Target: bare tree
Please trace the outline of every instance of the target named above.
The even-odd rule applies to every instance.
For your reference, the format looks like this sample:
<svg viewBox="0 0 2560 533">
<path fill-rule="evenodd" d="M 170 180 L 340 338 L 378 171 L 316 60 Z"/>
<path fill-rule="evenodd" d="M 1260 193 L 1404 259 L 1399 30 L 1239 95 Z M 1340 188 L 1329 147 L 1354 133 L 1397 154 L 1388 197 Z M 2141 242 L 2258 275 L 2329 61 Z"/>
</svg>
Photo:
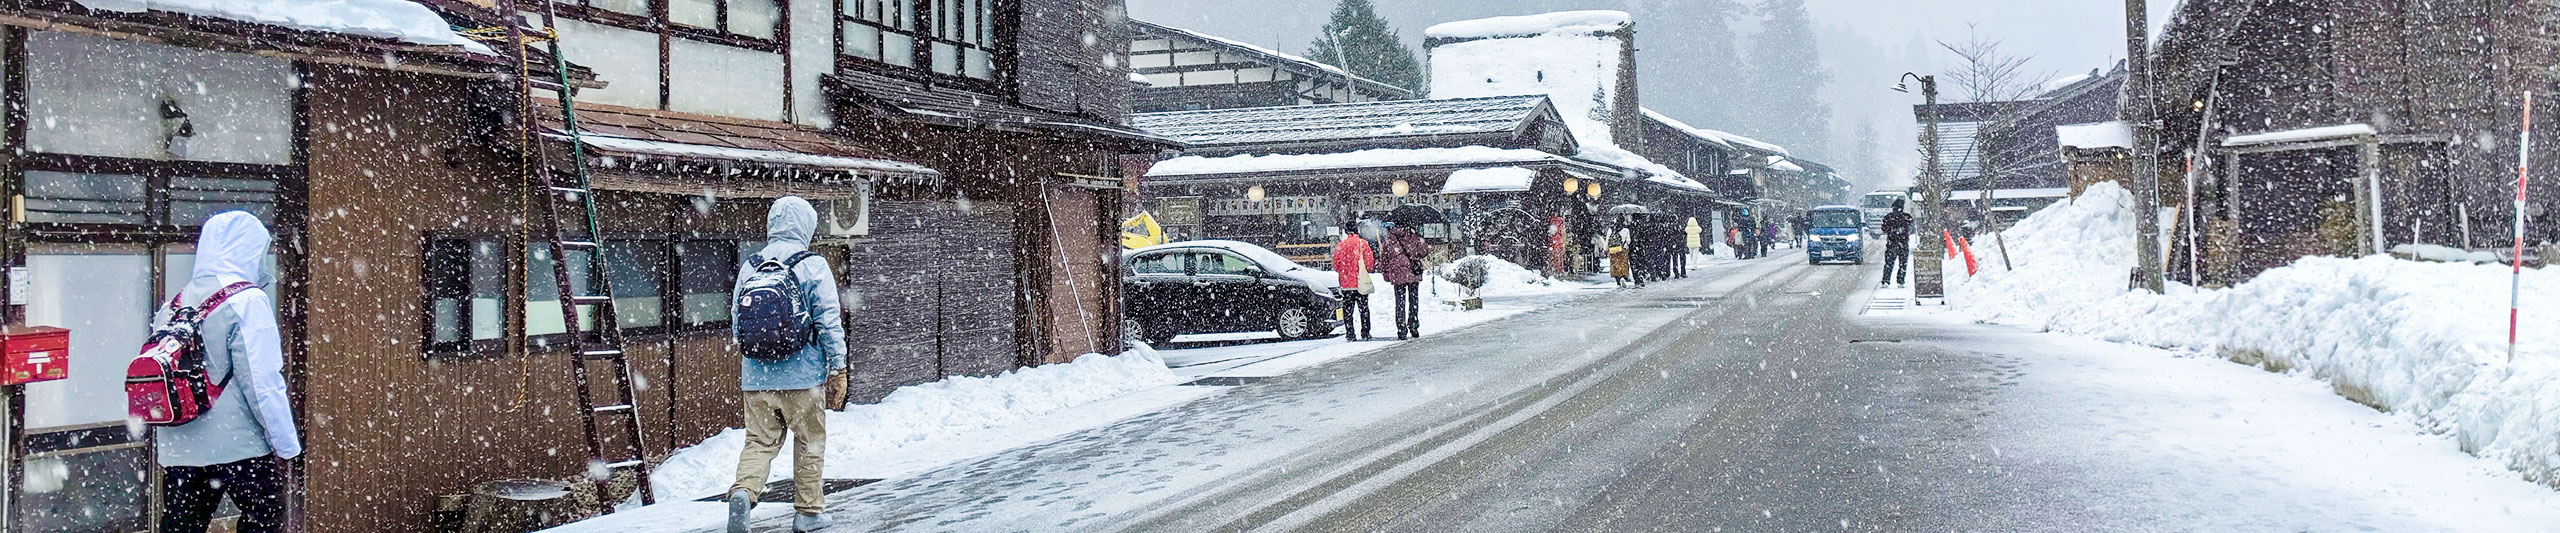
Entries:
<svg viewBox="0 0 2560 533">
<path fill-rule="evenodd" d="M 2014 55 L 2003 50 L 2003 41 L 1980 33 L 1977 25 L 1968 23 L 1968 38 L 1962 42 L 1937 41 L 1939 45 L 1959 59 L 1955 68 L 1942 76 L 1953 95 L 1963 102 L 2014 102 L 2034 99 L 2049 89 L 2044 82 L 2060 78 L 2058 71 L 2032 72 L 2026 69 L 2033 55 Z M 2013 122 L 2034 107 L 2026 104 L 1999 105 L 1984 127 L 1976 130 L 1974 142 L 1958 160 L 1974 160 L 1982 194 L 1974 200 L 1975 215 L 1994 235 L 1995 243 L 2000 246 L 2004 269 L 2009 267 L 2004 239 L 1999 236 L 1999 219 L 1989 210 L 1993 192 L 2001 186 L 2004 177 L 2022 170 L 2034 161 L 2048 159 L 2047 154 L 2026 154 L 2033 157 L 2007 157 L 1986 147 L 1998 146 L 2008 139 L 2000 137 L 2006 129 L 1998 126 Z M 2035 149 L 2058 152 L 2060 147 L 2044 146 Z"/>
</svg>

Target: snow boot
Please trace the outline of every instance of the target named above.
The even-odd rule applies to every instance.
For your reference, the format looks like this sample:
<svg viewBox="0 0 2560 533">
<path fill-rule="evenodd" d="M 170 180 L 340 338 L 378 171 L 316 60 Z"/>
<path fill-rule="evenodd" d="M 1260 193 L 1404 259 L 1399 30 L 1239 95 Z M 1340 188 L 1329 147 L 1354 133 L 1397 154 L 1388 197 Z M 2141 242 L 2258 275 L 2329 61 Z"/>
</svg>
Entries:
<svg viewBox="0 0 2560 533">
<path fill-rule="evenodd" d="M 753 496 L 748 490 L 739 489 L 731 492 L 728 498 L 728 513 L 727 532 L 732 533 L 747 533 L 750 512 L 753 506 Z"/>
<path fill-rule="evenodd" d="M 793 532 L 802 532 L 821 531 L 833 525 L 832 519 L 828 515 L 821 513 L 819 514 L 795 514 L 793 521 Z"/>
</svg>

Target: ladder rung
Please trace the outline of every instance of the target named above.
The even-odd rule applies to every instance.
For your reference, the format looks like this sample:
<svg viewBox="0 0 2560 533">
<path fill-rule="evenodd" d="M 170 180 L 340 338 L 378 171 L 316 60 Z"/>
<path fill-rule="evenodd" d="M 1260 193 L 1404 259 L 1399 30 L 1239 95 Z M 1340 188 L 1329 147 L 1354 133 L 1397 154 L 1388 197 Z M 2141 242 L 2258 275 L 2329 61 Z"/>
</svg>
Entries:
<svg viewBox="0 0 2560 533">
<path fill-rule="evenodd" d="M 591 358 L 606 358 L 620 356 L 624 354 L 624 350 L 613 348 L 582 350 L 580 356 Z"/>
<path fill-rule="evenodd" d="M 532 89 L 559 92 L 566 92 L 562 86 L 554 81 L 539 79 L 528 79 L 528 84 Z"/>
<path fill-rule="evenodd" d="M 579 195 L 590 194 L 589 190 L 585 188 L 575 187 L 552 186 L 550 189 L 555 194 Z"/>
<path fill-rule="evenodd" d="M 593 408 L 593 411 L 597 413 L 628 412 L 632 410 L 633 406 L 629 404 L 618 404 L 616 405 L 601 406 Z"/>
<path fill-rule="evenodd" d="M 614 299 L 610 296 L 592 295 L 576 295 L 571 298 L 572 302 L 576 304 L 602 304 L 609 303 Z"/>
<path fill-rule="evenodd" d="M 635 459 L 626 461 L 605 464 L 607 469 L 619 469 L 636 467 L 641 465 L 644 461 Z"/>
<path fill-rule="evenodd" d="M 559 242 L 560 247 L 564 249 L 587 249 L 591 250 L 600 247 L 595 241 L 563 240 Z"/>
</svg>

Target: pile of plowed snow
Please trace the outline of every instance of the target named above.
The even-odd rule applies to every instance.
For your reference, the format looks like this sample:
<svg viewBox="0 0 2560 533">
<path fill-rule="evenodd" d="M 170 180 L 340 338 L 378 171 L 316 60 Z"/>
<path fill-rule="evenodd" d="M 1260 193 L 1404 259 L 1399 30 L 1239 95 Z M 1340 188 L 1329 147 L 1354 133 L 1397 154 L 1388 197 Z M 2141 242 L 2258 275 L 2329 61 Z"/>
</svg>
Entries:
<svg viewBox="0 0 2560 533">
<path fill-rule="evenodd" d="M 2421 426 L 2454 436 L 2466 451 L 2500 461 L 2538 482 L 2560 486 L 2560 341 L 2560 310 L 2548 296 L 2560 293 L 2560 272 L 2536 268 L 2523 273 L 2522 340 L 2509 364 L 2506 332 L 2510 269 L 2499 265 L 2405 261 L 2381 255 L 2358 258 L 2310 257 L 2265 272 L 2237 286 L 2212 291 L 2174 285 L 2166 296 L 2125 289 L 2132 264 L 2132 204 L 2124 189 L 2109 183 L 2094 185 L 2076 199 L 2044 208 L 2004 233 L 2015 271 L 2001 271 L 1995 247 L 1977 241 L 1983 272 L 1967 279 L 1958 260 L 1948 273 L 1951 307 L 1976 319 L 2212 355 L 2331 383 L 2340 394 L 2383 410 L 2412 417 Z"/>
</svg>

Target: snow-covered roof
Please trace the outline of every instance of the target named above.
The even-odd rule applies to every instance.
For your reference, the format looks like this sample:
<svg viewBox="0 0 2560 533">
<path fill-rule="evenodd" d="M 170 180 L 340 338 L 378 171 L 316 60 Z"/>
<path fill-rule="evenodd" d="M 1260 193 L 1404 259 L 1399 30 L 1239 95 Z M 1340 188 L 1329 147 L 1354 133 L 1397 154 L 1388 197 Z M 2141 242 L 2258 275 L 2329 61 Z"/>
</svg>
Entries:
<svg viewBox="0 0 2560 533">
<path fill-rule="evenodd" d="M 1768 169 L 1786 172 L 1805 172 L 1805 168 L 1796 164 L 1793 161 L 1781 160 L 1771 164 Z"/>
<path fill-rule="evenodd" d="M 1708 135 L 1698 128 L 1681 121 L 1662 114 L 1648 108 L 1640 108 L 1644 116 L 1690 135 L 1695 138 L 1720 146 L 1731 148 L 1732 144 L 1724 140 L 1722 136 Z"/>
<path fill-rule="evenodd" d="M 1514 130 L 1546 104 L 1543 96 L 1503 96 L 1495 97 L 1429 100 L 1414 100 L 1266 107 L 1132 114 L 1128 117 L 1130 126 L 1197 146 L 1340 140 L 1372 138 L 1503 132 Z"/>
<path fill-rule="evenodd" d="M 2054 198 L 2061 198 L 2070 196 L 2070 190 L 2066 188 L 2054 187 L 2056 188 L 2014 188 L 1994 189 L 1991 197 L 2001 199 Z M 1975 200 L 1983 199 L 1985 195 L 1983 190 L 1954 190 L 1949 192 L 1948 199 L 1952 201 Z"/>
<path fill-rule="evenodd" d="M 833 156 L 660 141 L 582 134 L 579 139 L 587 146 L 612 155 L 648 157 L 652 156 L 713 159 L 759 163 L 829 168 L 862 172 L 914 175 L 940 175 L 938 171 L 918 164 L 881 159 Z M 556 139 L 566 139 L 563 135 L 545 134 Z"/>
<path fill-rule="evenodd" d="M 1537 175 L 1535 170 L 1518 167 L 1463 168 L 1452 172 L 1439 192 L 1443 194 L 1489 192 L 1520 192 L 1529 191 Z"/>
<path fill-rule="evenodd" d="M 2333 139 L 2366 135 L 2375 135 L 2378 131 L 2370 125 L 2359 123 L 2233 136 L 2222 141 L 2222 146 L 2231 147 Z"/>
<path fill-rule="evenodd" d="M 1562 156 L 1533 149 L 1507 149 L 1482 146 L 1406 149 L 1386 148 L 1319 154 L 1238 155 L 1218 157 L 1183 156 L 1156 163 L 1146 176 L 1155 177 L 1265 172 L 1302 171 L 1381 167 L 1518 163 L 1565 160 Z"/>
<path fill-rule="evenodd" d="M 1662 165 L 1642 156 L 1613 145 L 1583 145 L 1577 156 L 1583 159 L 1613 166 L 1638 170 L 1647 173 L 1646 180 L 1685 189 L 1700 191 L 1709 191 L 1707 187 L 1666 166 Z"/>
<path fill-rule="evenodd" d="M 449 24 L 436 13 L 425 6 L 409 0 L 74 0 L 89 9 L 117 12 L 157 11 L 278 26 L 302 30 L 337 33 L 363 37 L 395 40 L 412 44 L 457 46 L 484 52 L 489 49 L 454 32 Z"/>
<path fill-rule="evenodd" d="M 2056 130 L 2059 146 L 2067 148 L 2118 148 L 2131 149 L 2133 144 L 2133 135 L 2128 123 L 2119 121 L 2066 125 L 2057 126 Z"/>
<path fill-rule="evenodd" d="M 1350 74 L 1340 67 L 1253 44 L 1186 29 L 1131 18 L 1129 22 L 1143 32 L 1151 32 L 1176 35 L 1199 40 L 1211 45 L 1225 47 L 1231 50 L 1264 56 L 1267 60 L 1286 63 L 1303 68 L 1318 70 L 1333 76 L 1348 76 L 1366 89 L 1390 92 L 1401 97 L 1411 97 L 1412 91 L 1368 78 Z"/>
<path fill-rule="evenodd" d="M 1701 128 L 1698 131 L 1705 135 L 1713 136 L 1721 139 L 1730 144 L 1746 147 L 1756 150 L 1782 155 L 1791 155 L 1785 147 L 1718 130 Z"/>
<path fill-rule="evenodd" d="M 1589 34 L 1615 32 L 1631 25 L 1631 18 L 1625 11 L 1603 10 L 1555 12 L 1533 15 L 1496 17 L 1443 23 L 1425 29 L 1426 37 L 1438 39 L 1468 39 L 1563 34 Z"/>
</svg>

